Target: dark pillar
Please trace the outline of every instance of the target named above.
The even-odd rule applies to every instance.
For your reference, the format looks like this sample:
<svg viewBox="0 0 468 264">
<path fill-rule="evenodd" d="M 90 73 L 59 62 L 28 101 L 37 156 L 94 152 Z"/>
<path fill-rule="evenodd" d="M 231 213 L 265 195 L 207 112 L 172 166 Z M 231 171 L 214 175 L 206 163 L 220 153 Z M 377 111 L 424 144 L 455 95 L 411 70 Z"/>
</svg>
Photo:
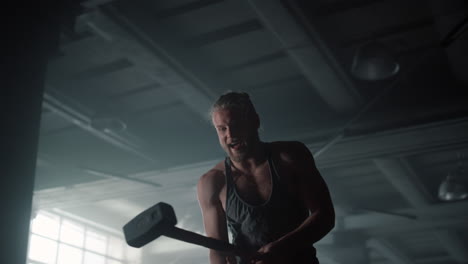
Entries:
<svg viewBox="0 0 468 264">
<path fill-rule="evenodd" d="M 0 53 L 1 62 L 0 67 L 0 85 L 1 89 L 0 102 L 0 188 L 1 216 L 0 263 L 17 264 L 26 263 L 28 239 L 34 181 L 34 177 L 42 98 L 47 58 L 56 48 L 59 34 L 58 25 L 58 10 L 52 1 L 10 1 L 11 8 L 6 7 L 1 10 L 2 43 Z"/>
</svg>

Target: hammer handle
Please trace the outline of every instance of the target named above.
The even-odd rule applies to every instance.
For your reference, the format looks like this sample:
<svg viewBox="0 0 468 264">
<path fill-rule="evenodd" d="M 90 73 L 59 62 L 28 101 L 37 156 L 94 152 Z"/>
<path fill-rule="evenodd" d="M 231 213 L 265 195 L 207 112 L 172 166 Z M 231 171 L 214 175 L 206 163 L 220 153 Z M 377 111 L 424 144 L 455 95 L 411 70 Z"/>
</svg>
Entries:
<svg viewBox="0 0 468 264">
<path fill-rule="evenodd" d="M 225 241 L 220 240 L 204 236 L 197 233 L 185 230 L 174 226 L 164 232 L 164 236 L 190 243 L 206 247 L 212 249 L 220 251 L 225 251 L 234 253 L 238 252 L 237 247 Z"/>
</svg>

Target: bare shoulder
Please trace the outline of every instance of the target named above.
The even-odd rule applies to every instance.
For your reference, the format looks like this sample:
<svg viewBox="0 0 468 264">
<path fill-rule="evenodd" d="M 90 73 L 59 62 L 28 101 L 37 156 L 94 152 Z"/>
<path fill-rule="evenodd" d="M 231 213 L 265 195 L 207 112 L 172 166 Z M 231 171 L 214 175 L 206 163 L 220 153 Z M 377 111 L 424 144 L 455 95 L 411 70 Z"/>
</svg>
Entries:
<svg viewBox="0 0 468 264">
<path fill-rule="evenodd" d="M 210 196 L 219 194 L 219 193 L 225 185 L 224 166 L 223 162 L 220 162 L 211 169 L 201 176 L 199 180 L 197 185 L 198 193 L 203 193 Z"/>
<path fill-rule="evenodd" d="M 295 163 L 303 161 L 308 162 L 313 162 L 313 158 L 311 153 L 305 144 L 301 142 L 297 141 L 277 141 L 275 142 L 271 142 L 270 144 L 273 152 L 277 153 L 281 159 L 283 161 L 287 163 Z"/>
</svg>

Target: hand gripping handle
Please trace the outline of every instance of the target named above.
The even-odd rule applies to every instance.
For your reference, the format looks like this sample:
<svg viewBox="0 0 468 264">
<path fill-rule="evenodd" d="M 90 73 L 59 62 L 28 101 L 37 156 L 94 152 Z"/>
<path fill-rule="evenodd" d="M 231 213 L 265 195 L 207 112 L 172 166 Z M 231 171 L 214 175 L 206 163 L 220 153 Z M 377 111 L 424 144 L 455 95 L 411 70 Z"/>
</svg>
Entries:
<svg viewBox="0 0 468 264">
<path fill-rule="evenodd" d="M 237 247 L 225 241 L 220 240 L 204 236 L 197 233 L 179 228 L 174 226 L 164 232 L 164 235 L 175 239 L 190 243 L 203 246 L 212 249 L 220 251 L 224 251 L 234 253 L 239 252 Z"/>
</svg>

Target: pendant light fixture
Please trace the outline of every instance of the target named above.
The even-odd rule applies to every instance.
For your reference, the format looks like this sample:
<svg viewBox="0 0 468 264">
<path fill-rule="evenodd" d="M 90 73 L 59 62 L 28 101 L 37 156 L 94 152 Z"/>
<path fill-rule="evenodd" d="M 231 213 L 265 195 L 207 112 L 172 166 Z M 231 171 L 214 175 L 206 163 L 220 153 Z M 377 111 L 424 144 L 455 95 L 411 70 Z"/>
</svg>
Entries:
<svg viewBox="0 0 468 264">
<path fill-rule="evenodd" d="M 351 70 L 352 75 L 357 79 L 369 81 L 377 81 L 386 79 L 396 75 L 399 71 L 400 67 L 394 56 L 388 47 L 379 42 L 373 41 L 363 45 L 357 49 L 354 55 Z"/>
<path fill-rule="evenodd" d="M 466 176 L 463 164 L 463 155 L 458 154 L 459 161 L 458 166 L 454 173 L 448 173 L 447 177 L 440 184 L 438 192 L 438 196 L 440 200 L 449 202 L 452 201 L 457 201 L 462 200 L 468 198 L 468 190 L 466 184 L 467 183 L 462 180 L 466 180 Z"/>
</svg>

